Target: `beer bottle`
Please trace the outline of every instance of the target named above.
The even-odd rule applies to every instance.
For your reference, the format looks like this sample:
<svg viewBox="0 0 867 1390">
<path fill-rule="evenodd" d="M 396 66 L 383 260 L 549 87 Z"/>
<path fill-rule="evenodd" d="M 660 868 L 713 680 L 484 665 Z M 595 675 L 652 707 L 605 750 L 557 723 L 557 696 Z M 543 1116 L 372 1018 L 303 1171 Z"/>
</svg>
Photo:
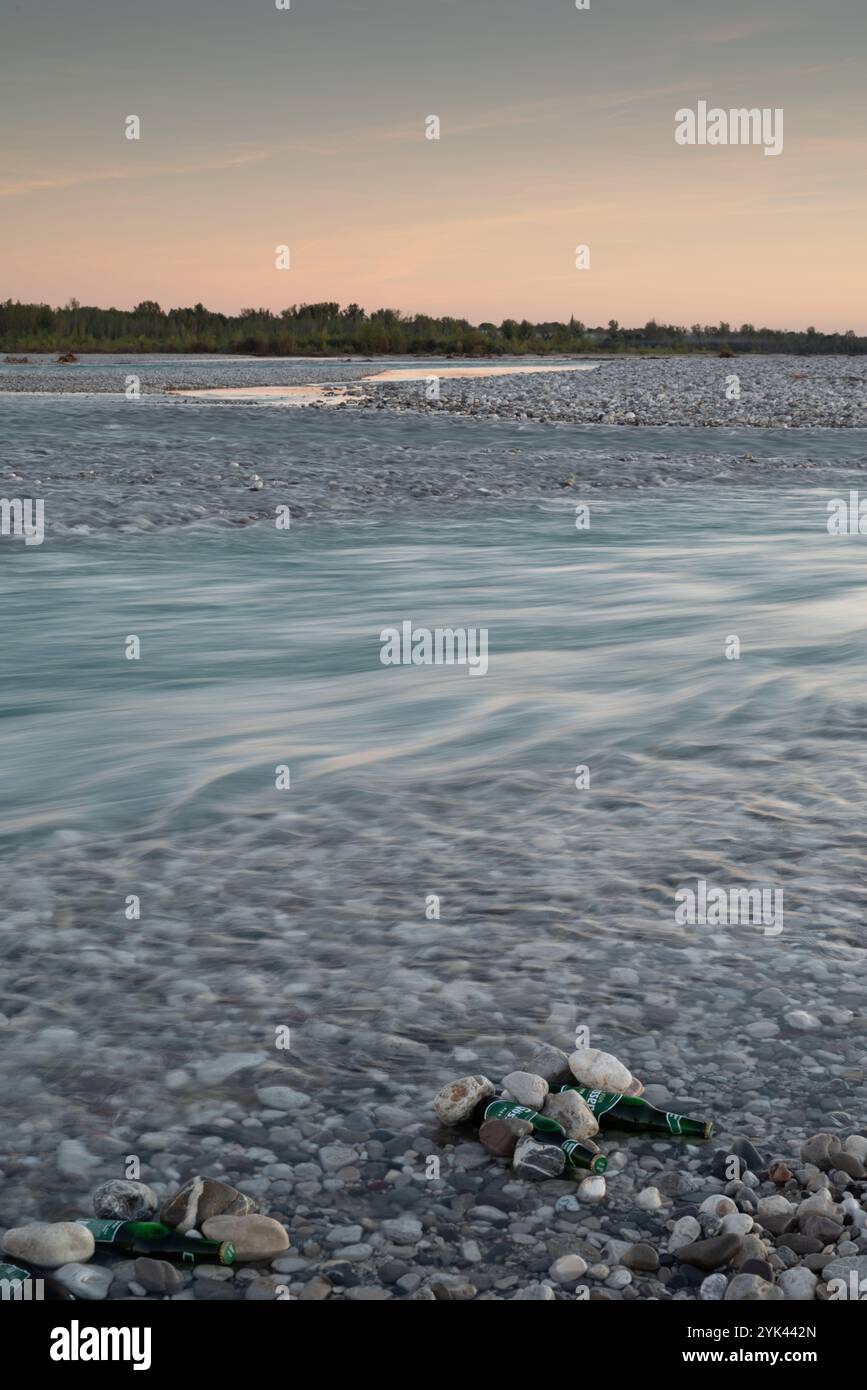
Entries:
<svg viewBox="0 0 867 1390">
<path fill-rule="evenodd" d="M 77 1301 L 72 1293 L 50 1276 L 32 1267 L 0 1262 L 0 1301 Z"/>
<path fill-rule="evenodd" d="M 669 1135 L 683 1135 L 709 1139 L 713 1131 L 713 1121 L 698 1120 L 673 1112 L 668 1112 L 658 1108 L 641 1098 L 574 1085 L 562 1085 L 560 1091 L 576 1091 L 585 1101 L 593 1112 L 602 1130 L 611 1129 L 648 1130 Z"/>
<path fill-rule="evenodd" d="M 565 1130 L 554 1118 L 543 1115 L 531 1108 L 506 1100 L 483 1101 L 476 1109 L 473 1119 L 480 1125 L 484 1120 L 497 1119 L 505 1120 L 512 1119 L 519 1119 L 530 1123 L 537 1132 L 565 1138 Z"/>
<path fill-rule="evenodd" d="M 588 1170 L 594 1174 L 601 1174 L 605 1172 L 608 1166 L 608 1161 L 605 1155 L 597 1152 L 584 1143 L 574 1140 L 567 1140 L 560 1145 L 566 1157 L 567 1167 L 572 1167 L 577 1169 Z"/>
<path fill-rule="evenodd" d="M 186 1264 L 212 1260 L 224 1265 L 231 1265 L 235 1259 L 235 1246 L 229 1241 L 222 1242 L 182 1235 L 160 1222 L 83 1219 L 78 1222 L 92 1231 L 97 1246 L 125 1251 L 138 1255 L 159 1256 Z"/>
</svg>

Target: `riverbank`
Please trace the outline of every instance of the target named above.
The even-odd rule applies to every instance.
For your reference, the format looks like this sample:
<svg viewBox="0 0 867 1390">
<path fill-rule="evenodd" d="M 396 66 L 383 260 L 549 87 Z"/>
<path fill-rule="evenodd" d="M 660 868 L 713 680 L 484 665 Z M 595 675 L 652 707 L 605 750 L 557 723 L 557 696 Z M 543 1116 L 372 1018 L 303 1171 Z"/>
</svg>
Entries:
<svg viewBox="0 0 867 1390">
<path fill-rule="evenodd" d="M 719 428 L 810 428 L 839 429 L 867 427 L 867 361 L 856 357 L 746 357 L 730 359 L 679 356 L 528 363 L 520 360 L 457 364 L 440 359 L 363 361 L 228 359 L 175 359 L 125 355 L 63 367 L 51 361 L 0 369 L 0 391 L 116 394 L 123 398 L 127 378 L 134 377 L 141 394 L 211 392 L 289 404 L 293 399 L 309 408 L 365 409 L 456 414 L 491 420 L 534 420 L 562 424 Z M 437 389 L 430 390 L 429 378 L 438 378 Z M 397 372 L 410 373 L 411 379 L 396 379 Z"/>
</svg>

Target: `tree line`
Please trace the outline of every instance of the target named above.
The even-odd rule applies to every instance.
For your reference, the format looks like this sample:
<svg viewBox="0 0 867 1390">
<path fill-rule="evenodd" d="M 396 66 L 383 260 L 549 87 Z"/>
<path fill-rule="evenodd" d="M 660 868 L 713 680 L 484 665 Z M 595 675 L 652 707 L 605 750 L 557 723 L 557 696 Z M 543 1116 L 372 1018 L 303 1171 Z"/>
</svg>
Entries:
<svg viewBox="0 0 867 1390">
<path fill-rule="evenodd" d="M 641 351 L 826 354 L 867 352 L 867 338 L 854 332 L 822 333 L 811 327 L 798 331 L 729 324 L 682 326 L 651 321 L 639 328 L 625 328 L 612 318 L 605 326 L 590 327 L 571 316 L 568 322 L 505 321 L 474 325 L 463 319 L 404 314 L 395 309 L 381 308 L 369 313 L 356 304 L 318 303 L 293 305 L 280 311 L 248 308 L 233 316 L 209 311 L 201 304 L 164 310 L 154 301 L 144 301 L 131 310 L 86 306 L 73 299 L 61 308 L 9 300 L 0 303 L 0 351 L 8 353 L 64 352 L 232 353 L 268 356 L 309 356 L 402 354 L 480 356 Z"/>
</svg>

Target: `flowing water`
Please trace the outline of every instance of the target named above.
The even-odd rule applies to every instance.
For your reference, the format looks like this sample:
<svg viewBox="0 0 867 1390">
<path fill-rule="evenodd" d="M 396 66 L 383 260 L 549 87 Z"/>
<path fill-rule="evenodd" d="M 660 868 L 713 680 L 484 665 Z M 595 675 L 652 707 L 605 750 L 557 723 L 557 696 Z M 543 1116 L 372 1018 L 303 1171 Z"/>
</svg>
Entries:
<svg viewBox="0 0 867 1390">
<path fill-rule="evenodd" d="M 208 1062 L 239 1051 L 262 1078 L 312 1081 L 334 1114 L 359 1093 L 385 1098 L 514 1058 L 532 1035 L 564 1043 L 583 1022 L 597 1045 L 628 1053 L 638 1072 L 706 1103 L 767 1085 L 782 1116 L 863 1098 L 867 729 L 867 537 L 830 537 L 825 504 L 841 491 L 775 479 L 627 489 L 594 481 L 589 529 L 577 529 L 572 494 L 376 510 L 279 529 L 270 524 L 68 529 L 33 547 L 3 537 L 0 832 L 4 946 L 0 966 L 5 1124 L 77 1134 L 93 1147 L 93 1127 L 123 1113 L 134 1129 L 188 1125 L 201 1096 L 254 1107 L 248 1080 L 215 1081 Z M 786 916 L 779 936 L 754 926 L 677 926 L 675 891 L 698 881 L 782 890 Z M 380 630 L 400 623 L 488 630 L 488 668 L 382 665 Z M 428 440 L 431 425 L 411 418 L 365 421 L 293 417 L 292 456 L 330 447 L 340 430 L 346 466 L 379 428 Z M 254 414 L 159 402 L 149 447 L 157 459 L 178 446 L 179 420 L 207 438 L 217 467 L 223 422 L 231 434 Z M 468 451 L 504 440 L 535 468 L 542 434 L 438 419 L 434 459 L 459 468 Z M 780 984 L 789 1004 L 822 1015 L 824 1062 L 754 996 Z M 862 440 L 823 440 L 822 459 L 845 475 Z M 78 424 L 96 433 L 112 422 L 106 401 L 75 402 Z M 575 433 L 549 432 L 546 458 L 575 448 Z M 668 433 L 665 454 L 691 458 L 690 440 Z M 649 459 L 661 450 L 657 433 L 629 444 Z M 278 1026 L 292 1028 L 292 1051 L 274 1053 Z M 776 454 L 780 442 L 752 436 L 753 455 Z M 257 411 L 262 430 L 277 430 L 277 413 Z M 126 659 L 129 637 L 140 638 L 140 658 Z M 39 428 L 48 447 L 53 401 Z"/>
</svg>

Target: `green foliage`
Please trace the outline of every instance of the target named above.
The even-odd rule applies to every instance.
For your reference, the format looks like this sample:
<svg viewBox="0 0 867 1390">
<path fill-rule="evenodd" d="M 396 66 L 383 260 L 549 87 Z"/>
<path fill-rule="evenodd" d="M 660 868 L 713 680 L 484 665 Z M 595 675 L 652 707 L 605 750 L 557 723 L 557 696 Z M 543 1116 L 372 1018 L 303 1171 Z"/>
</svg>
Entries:
<svg viewBox="0 0 867 1390">
<path fill-rule="evenodd" d="M 163 309 L 157 302 L 144 300 L 131 310 L 85 306 L 73 298 L 62 308 L 8 301 L 0 304 L 0 352 L 29 352 L 234 353 L 273 356 L 399 355 L 460 356 L 537 355 L 584 352 L 719 352 L 724 348 L 738 353 L 867 353 L 867 339 L 849 330 L 843 333 L 796 332 L 743 325 L 738 331 L 728 324 L 680 326 L 649 322 L 642 328 L 624 328 L 614 319 L 594 329 L 575 319 L 537 323 L 507 319 L 498 326 L 488 322 L 475 326 L 462 319 L 424 315 L 407 316 L 393 308 L 380 308 L 368 313 L 356 303 L 342 309 L 336 302 L 293 305 L 277 313 L 265 308 L 245 308 L 235 317 L 212 312 L 199 303 L 190 308 Z"/>
</svg>

